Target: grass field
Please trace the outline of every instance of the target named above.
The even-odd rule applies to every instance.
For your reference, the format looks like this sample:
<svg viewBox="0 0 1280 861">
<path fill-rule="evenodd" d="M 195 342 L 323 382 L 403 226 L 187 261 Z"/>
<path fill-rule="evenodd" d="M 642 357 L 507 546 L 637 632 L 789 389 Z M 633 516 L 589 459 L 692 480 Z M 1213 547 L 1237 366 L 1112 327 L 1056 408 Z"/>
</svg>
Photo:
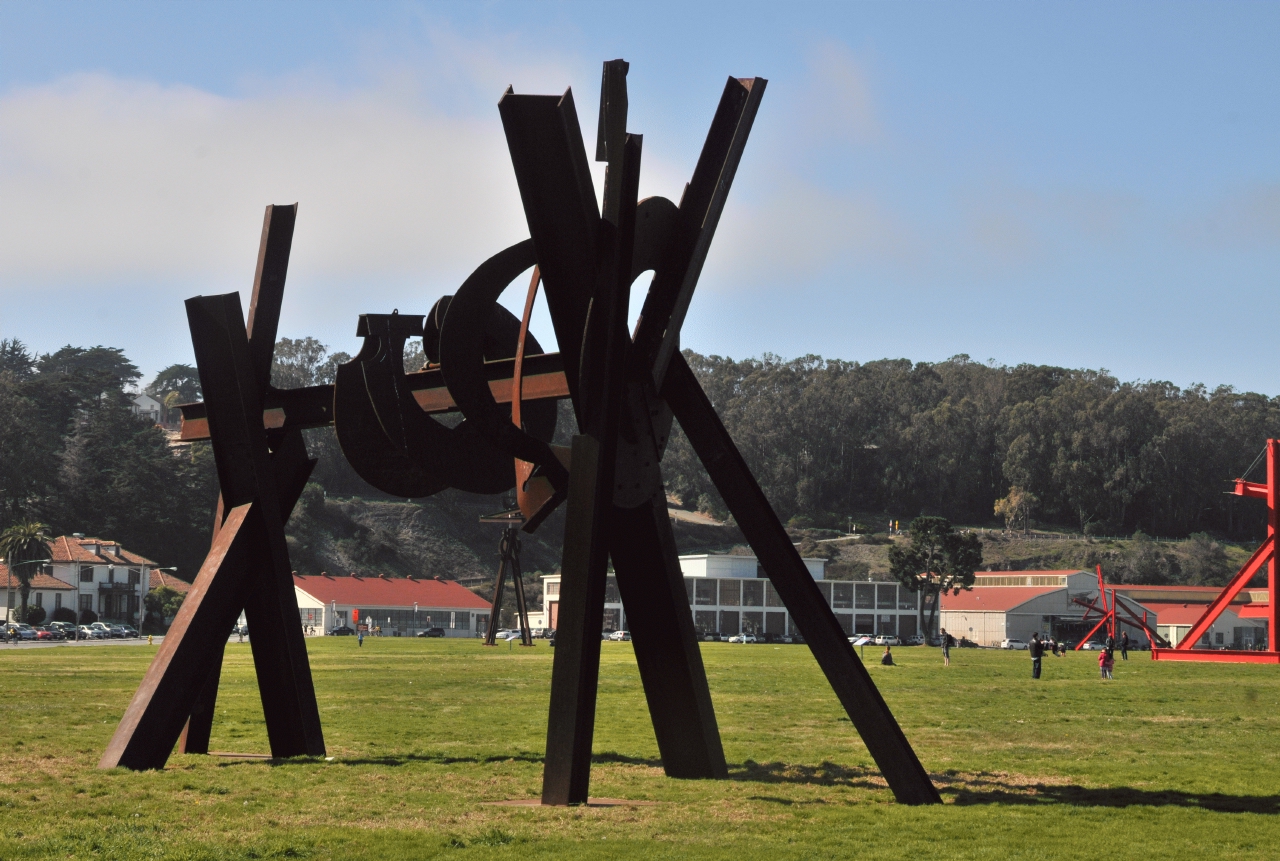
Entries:
<svg viewBox="0 0 1280 861">
<path fill-rule="evenodd" d="M 481 647 L 477 641 L 435 640 L 324 638 L 309 642 L 330 760 L 267 762 L 177 756 L 159 773 L 99 772 L 94 765 L 156 649 L 113 646 L 0 651 L 0 859 L 16 858 L 586 858 L 843 858 L 1040 859 L 1114 857 L 1273 859 L 1280 856 L 1280 671 L 1276 667 L 1153 663 L 1140 653 L 1116 668 L 1114 682 L 1101 682 L 1091 654 L 1045 659 L 1045 679 L 1033 683 L 1026 654 L 955 649 L 951 668 L 942 668 L 937 649 L 903 648 L 896 667 L 870 670 L 947 802 L 939 808 L 896 805 L 804 646 L 704 644 L 703 650 L 731 773 L 728 781 L 674 781 L 662 775 L 630 644 L 604 643 L 592 795 L 654 802 L 641 806 L 578 809 L 496 806 L 484 803 L 538 796 L 552 650 Z M 229 645 L 212 747 L 222 751 L 267 752 L 248 645 Z"/>
</svg>

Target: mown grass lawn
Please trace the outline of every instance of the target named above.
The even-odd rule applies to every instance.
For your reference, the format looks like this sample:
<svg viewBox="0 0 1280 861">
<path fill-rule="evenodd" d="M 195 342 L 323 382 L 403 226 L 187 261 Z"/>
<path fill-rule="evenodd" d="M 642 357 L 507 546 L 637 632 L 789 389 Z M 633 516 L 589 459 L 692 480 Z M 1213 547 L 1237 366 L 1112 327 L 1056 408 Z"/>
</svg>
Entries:
<svg viewBox="0 0 1280 861">
<path fill-rule="evenodd" d="M 582 809 L 494 806 L 485 802 L 538 797 L 552 650 L 484 647 L 474 640 L 322 639 L 308 641 L 330 757 L 277 763 L 175 755 L 159 773 L 99 772 L 95 764 L 155 650 L 135 645 L 0 651 L 0 859 L 13 858 L 610 858 L 847 858 L 1038 859 L 1116 857 L 1272 859 L 1280 857 L 1280 669 L 1274 667 L 1153 663 L 1140 653 L 1116 667 L 1114 683 L 1099 681 L 1095 657 L 1083 653 L 1045 661 L 1045 679 L 1033 683 L 1026 654 L 954 649 L 951 668 L 943 668 L 937 649 L 902 648 L 897 667 L 870 669 L 947 802 L 939 808 L 896 805 L 804 646 L 705 644 L 703 649 L 732 776 L 728 781 L 674 781 L 662 775 L 630 644 L 604 643 L 592 795 L 655 802 L 649 805 Z M 238 752 L 267 752 L 248 645 L 231 643 L 227 652 L 212 748 Z"/>
</svg>

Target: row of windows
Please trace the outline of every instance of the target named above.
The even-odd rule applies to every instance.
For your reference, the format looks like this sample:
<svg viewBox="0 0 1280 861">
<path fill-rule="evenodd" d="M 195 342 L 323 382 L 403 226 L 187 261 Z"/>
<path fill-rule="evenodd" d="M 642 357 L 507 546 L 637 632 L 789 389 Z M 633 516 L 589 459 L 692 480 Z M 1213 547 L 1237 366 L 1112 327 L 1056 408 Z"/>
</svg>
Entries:
<svg viewBox="0 0 1280 861">
<path fill-rule="evenodd" d="M 694 606 L 783 607 L 783 603 L 772 584 L 768 580 L 703 579 L 685 578 L 688 601 Z M 894 584 L 858 583 L 835 581 L 819 581 L 817 585 L 828 605 L 835 609 L 917 610 L 917 593 Z M 607 594 L 606 601 L 617 602 L 616 598 L 610 599 Z"/>
<path fill-rule="evenodd" d="M 795 632 L 794 622 L 786 612 L 763 611 L 695 610 L 693 614 L 695 628 L 702 634 L 718 633 L 723 634 L 745 633 L 755 635 L 767 634 L 785 636 Z M 905 638 L 913 636 L 918 632 L 917 616 L 905 614 L 853 614 L 835 613 L 836 617 L 846 635 L 893 635 Z M 606 610 L 606 629 L 612 621 L 614 630 L 623 623 L 616 610 Z"/>
<path fill-rule="evenodd" d="M 435 609 L 420 609 L 416 614 L 413 610 L 378 608 L 358 608 L 360 621 L 392 628 L 428 628 L 433 627 L 471 630 L 471 613 L 466 611 L 451 611 Z"/>
<path fill-rule="evenodd" d="M 43 607 L 43 593 L 37 592 L 33 595 L 35 607 Z M 54 609 L 59 609 L 62 605 L 62 594 L 59 592 L 54 592 Z"/>
<path fill-rule="evenodd" d="M 95 570 L 93 566 L 81 566 L 79 573 L 79 581 L 82 583 L 90 583 L 94 582 L 94 572 Z M 138 585 L 141 581 L 141 569 L 131 568 L 127 570 L 127 581 L 129 585 Z M 112 583 L 116 582 L 116 572 L 114 567 L 107 566 L 107 578 L 104 582 Z"/>
</svg>

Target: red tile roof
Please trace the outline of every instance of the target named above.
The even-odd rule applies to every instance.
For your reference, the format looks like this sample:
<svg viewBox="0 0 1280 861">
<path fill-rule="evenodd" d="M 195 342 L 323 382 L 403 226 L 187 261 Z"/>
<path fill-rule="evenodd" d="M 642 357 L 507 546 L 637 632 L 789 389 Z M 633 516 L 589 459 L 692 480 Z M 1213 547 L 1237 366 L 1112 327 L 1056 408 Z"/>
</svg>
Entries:
<svg viewBox="0 0 1280 861">
<path fill-rule="evenodd" d="M 426 579 L 371 577 L 336 577 L 321 575 L 294 575 L 295 586 L 326 605 L 332 603 L 360 607 L 411 607 L 415 602 L 422 608 L 457 608 L 487 610 L 492 605 L 455 581 Z"/>
<path fill-rule="evenodd" d="M 65 590 L 74 590 L 75 587 L 61 580 L 44 573 L 38 573 L 31 579 L 31 589 L 48 590 L 52 589 Z M 12 575 L 4 563 L 0 563 L 0 590 L 20 589 L 20 583 L 17 577 Z"/>
<path fill-rule="evenodd" d="M 1053 592 L 1064 591 L 1064 586 L 982 586 L 969 590 L 962 590 L 958 595 L 947 593 L 941 597 L 941 611 L 984 611 L 1001 612 L 1010 610 L 1037 597 Z"/>
<path fill-rule="evenodd" d="M 1207 609 L 1207 604 L 1199 603 L 1183 603 L 1143 602 L 1143 606 L 1157 615 L 1156 624 L 1161 626 L 1168 625 L 1193 625 L 1203 616 Z M 1239 614 L 1241 608 L 1231 607 L 1231 612 Z"/>
<path fill-rule="evenodd" d="M 148 588 L 150 590 L 164 586 L 182 594 L 186 594 L 192 588 L 192 584 L 178 578 L 169 573 L 156 569 L 151 569 Z"/>
<path fill-rule="evenodd" d="M 999 577 L 1022 576 L 1069 576 L 1084 573 L 1094 573 L 1085 569 L 1064 569 L 1060 570 L 1037 570 L 975 571 L 975 577 Z"/>
<path fill-rule="evenodd" d="M 68 563 L 138 565 L 157 565 L 153 561 L 124 549 L 117 542 L 89 537 L 79 538 L 64 535 L 54 539 L 49 544 L 53 562 Z M 96 548 L 97 552 L 91 552 L 91 548 Z M 107 547 L 112 548 L 108 553 Z"/>
</svg>

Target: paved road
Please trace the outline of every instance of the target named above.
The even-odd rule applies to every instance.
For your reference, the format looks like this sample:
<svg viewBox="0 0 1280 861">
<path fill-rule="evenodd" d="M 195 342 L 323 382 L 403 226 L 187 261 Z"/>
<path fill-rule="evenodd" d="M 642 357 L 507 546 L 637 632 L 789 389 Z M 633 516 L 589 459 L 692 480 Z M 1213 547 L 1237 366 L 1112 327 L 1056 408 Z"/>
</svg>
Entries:
<svg viewBox="0 0 1280 861">
<path fill-rule="evenodd" d="M 0 639 L 0 653 L 11 650 L 34 649 L 44 649 L 58 647 L 91 647 L 148 645 L 146 636 L 136 639 L 118 639 L 67 641 L 15 641 L 11 643 L 7 643 Z M 162 635 L 157 635 L 152 638 L 155 645 L 159 645 L 164 639 Z M 228 643 L 236 643 L 241 641 L 234 635 L 228 639 Z M 243 642 L 248 643 L 247 636 Z"/>
<path fill-rule="evenodd" d="M 93 647 L 117 645 L 147 645 L 147 639 L 145 636 L 137 639 L 117 639 L 66 641 L 16 641 L 7 643 L 0 639 L 0 652 L 19 649 L 38 649 L 58 647 Z M 164 639 L 160 636 L 153 637 L 153 642 L 157 644 Z"/>
</svg>

